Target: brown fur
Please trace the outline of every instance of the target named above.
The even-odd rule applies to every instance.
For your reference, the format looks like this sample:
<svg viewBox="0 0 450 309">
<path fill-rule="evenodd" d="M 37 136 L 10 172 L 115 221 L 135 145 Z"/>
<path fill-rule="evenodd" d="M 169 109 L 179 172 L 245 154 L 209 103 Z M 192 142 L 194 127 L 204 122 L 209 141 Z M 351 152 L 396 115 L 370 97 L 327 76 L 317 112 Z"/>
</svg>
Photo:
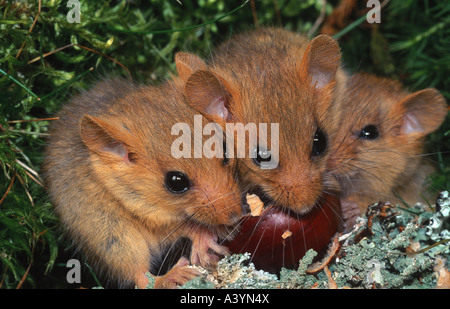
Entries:
<svg viewBox="0 0 450 309">
<path fill-rule="evenodd" d="M 357 9 L 358 0 L 341 0 L 339 4 L 335 8 L 331 14 L 327 17 L 320 31 L 322 34 L 333 35 L 344 28 L 350 22 L 348 20 L 353 11 Z"/>
<path fill-rule="evenodd" d="M 342 195 L 343 203 L 349 207 L 350 217 L 358 215 L 366 209 L 370 204 L 380 201 L 389 201 L 393 203 L 399 203 L 403 201 L 412 204 L 423 200 L 421 195 L 426 195 L 432 203 L 435 195 L 428 195 L 424 186 L 427 175 L 433 171 L 432 165 L 422 156 L 425 136 L 438 128 L 444 120 L 446 113 L 446 106 L 445 99 L 434 89 L 427 89 L 411 94 L 405 90 L 399 82 L 390 79 L 377 77 L 369 74 L 359 73 L 349 79 L 346 98 L 342 103 L 341 109 L 344 115 L 337 139 L 334 145 L 329 163 L 329 169 L 334 172 L 342 187 Z M 365 140 L 358 137 L 361 130 L 370 124 L 378 126 L 379 136 L 373 140 Z"/>
<path fill-rule="evenodd" d="M 158 87 L 138 87 L 123 81 L 103 81 L 87 92 L 75 98 L 56 115 L 61 118 L 54 122 L 51 128 L 43 169 L 49 194 L 64 228 L 77 246 L 96 267 L 121 283 L 133 283 L 143 288 L 148 281 L 144 273 L 150 269 L 165 249 L 181 237 L 190 238 L 193 243 L 191 260 L 206 267 L 217 260 L 215 255 L 207 251 L 211 249 L 219 254 L 226 254 L 226 249 L 216 243 L 217 238 L 228 234 L 227 227 L 235 223 L 241 214 L 241 195 L 233 176 L 234 160 L 224 166 L 222 158 L 205 159 L 173 158 L 170 147 L 176 137 L 171 135 L 171 126 L 176 123 L 188 123 L 192 129 L 195 112 L 186 104 L 177 81 L 167 83 Z M 176 266 L 165 275 L 157 277 L 156 287 L 172 287 L 185 282 L 196 275 L 195 271 L 186 267 L 187 262 L 183 257 Z M 183 194 L 174 194 L 165 187 L 164 177 L 167 171 L 180 171 L 188 175 L 192 188 Z M 203 117 L 203 123 L 209 122 Z"/>
<path fill-rule="evenodd" d="M 334 101 L 339 99 L 341 91 L 345 83 L 345 75 L 339 68 L 340 51 L 337 43 L 328 36 L 321 36 L 310 42 L 302 36 L 282 29 L 268 28 L 240 34 L 219 46 L 208 63 L 208 72 L 202 66 L 189 68 L 192 74 L 186 81 L 186 91 L 188 100 L 192 106 L 214 121 L 249 123 L 267 123 L 269 128 L 271 123 L 278 123 L 280 130 L 279 143 L 280 155 L 278 168 L 261 170 L 248 155 L 248 149 L 253 150 L 257 145 L 248 145 L 247 138 L 246 158 L 239 161 L 239 173 L 248 191 L 256 191 L 273 202 L 299 213 L 308 212 L 321 195 L 324 189 L 322 184 L 329 150 L 315 158 L 311 156 L 313 138 L 317 128 L 321 128 L 325 132 L 330 143 L 337 128 L 339 116 L 334 108 Z M 185 63 L 200 63 L 184 59 L 195 56 L 183 53 L 178 55 L 177 69 L 182 71 L 184 76 L 188 76 Z M 269 131 L 268 145 L 271 144 Z"/>
</svg>

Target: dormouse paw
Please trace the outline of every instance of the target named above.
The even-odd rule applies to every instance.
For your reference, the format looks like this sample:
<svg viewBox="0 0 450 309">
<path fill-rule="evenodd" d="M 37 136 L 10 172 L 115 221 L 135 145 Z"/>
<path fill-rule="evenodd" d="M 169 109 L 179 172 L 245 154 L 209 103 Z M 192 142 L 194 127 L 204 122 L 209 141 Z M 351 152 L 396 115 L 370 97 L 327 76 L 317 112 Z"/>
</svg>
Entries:
<svg viewBox="0 0 450 309">
<path fill-rule="evenodd" d="M 222 256 L 229 255 L 229 250 L 224 246 L 218 244 L 218 236 L 211 233 L 203 231 L 195 235 L 192 240 L 191 263 L 194 265 L 199 265 L 205 268 L 209 269 L 215 266 Z"/>
<path fill-rule="evenodd" d="M 356 220 L 360 215 L 361 217 L 361 211 L 358 204 L 355 202 L 348 200 L 341 199 L 341 205 L 342 217 L 344 221 L 344 231 L 348 231 L 351 230 L 356 222 Z"/>
<path fill-rule="evenodd" d="M 180 258 L 176 265 L 173 266 L 165 275 L 156 277 L 154 289 L 172 289 L 177 288 L 182 285 L 191 280 L 201 275 L 199 271 L 193 268 L 189 267 L 189 261 L 185 258 Z"/>
</svg>

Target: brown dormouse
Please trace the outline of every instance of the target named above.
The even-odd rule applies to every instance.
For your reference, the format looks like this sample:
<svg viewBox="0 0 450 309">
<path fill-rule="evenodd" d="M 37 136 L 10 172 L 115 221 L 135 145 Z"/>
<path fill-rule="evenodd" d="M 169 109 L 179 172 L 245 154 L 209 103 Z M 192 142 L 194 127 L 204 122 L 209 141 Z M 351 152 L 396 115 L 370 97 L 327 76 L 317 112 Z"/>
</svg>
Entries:
<svg viewBox="0 0 450 309">
<path fill-rule="evenodd" d="M 239 159 L 238 167 L 243 186 L 248 192 L 255 193 L 267 204 L 276 204 L 297 214 L 304 214 L 310 211 L 327 188 L 323 186 L 330 146 L 338 127 L 339 111 L 335 109 L 335 101 L 339 99 L 345 83 L 345 75 L 340 69 L 340 50 L 337 42 L 327 35 L 319 36 L 310 41 L 300 35 L 282 29 L 266 28 L 236 35 L 219 46 L 207 63 L 192 54 L 180 53 L 176 55 L 176 63 L 179 76 L 186 82 L 186 94 L 189 104 L 208 118 L 223 125 L 231 123 L 255 124 L 258 129 L 260 124 L 267 124 L 267 142 L 260 144 L 261 131 L 258 131 L 258 139 L 252 141 L 246 137 L 245 158 Z M 273 159 L 273 145 L 278 143 L 278 164 L 273 168 L 261 168 L 263 164 Z M 272 124 L 278 124 L 278 136 L 272 134 Z"/>
<path fill-rule="evenodd" d="M 242 198 L 234 177 L 234 161 L 221 158 L 175 158 L 170 150 L 175 137 L 170 129 L 177 123 L 187 124 L 194 131 L 194 115 L 198 114 L 187 105 L 182 92 L 183 85 L 174 80 L 157 87 L 139 87 L 125 81 L 109 80 L 100 82 L 90 90 L 76 97 L 57 114 L 60 119 L 52 124 L 43 167 L 47 188 L 52 202 L 64 228 L 76 247 L 84 254 L 90 263 L 113 280 L 123 285 L 134 284 L 141 288 L 146 286 L 148 279 L 144 274 L 154 268 L 155 264 L 169 248 L 181 238 L 189 239 L 192 243 L 190 256 L 182 258 L 164 275 L 156 273 L 155 287 L 164 288 L 176 287 L 197 275 L 196 271 L 186 266 L 190 263 L 207 267 L 213 265 L 228 250 L 217 243 L 217 239 L 228 235 L 230 226 L 234 224 L 242 214 Z M 208 123 L 207 119 L 202 117 L 203 124 Z"/>
<path fill-rule="evenodd" d="M 445 100 L 437 90 L 431 88 L 412 93 L 406 91 L 399 81 L 364 73 L 357 73 L 349 78 L 345 98 L 341 103 L 342 121 L 335 143 L 333 144 L 328 169 L 334 173 L 342 189 L 342 205 L 344 216 L 352 222 L 371 204 L 379 201 L 397 203 L 405 202 L 411 204 L 422 201 L 422 195 L 433 203 L 435 196 L 429 195 L 425 189 L 426 177 L 434 170 L 431 162 L 423 155 L 425 136 L 439 128 L 445 118 L 447 111 Z"/>
</svg>

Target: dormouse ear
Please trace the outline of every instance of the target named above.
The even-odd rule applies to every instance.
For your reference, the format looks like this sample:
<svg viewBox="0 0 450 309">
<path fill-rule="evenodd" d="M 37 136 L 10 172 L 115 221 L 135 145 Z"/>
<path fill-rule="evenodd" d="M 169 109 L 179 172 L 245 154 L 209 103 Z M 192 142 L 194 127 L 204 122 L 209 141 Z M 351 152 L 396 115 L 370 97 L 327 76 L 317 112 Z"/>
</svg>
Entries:
<svg viewBox="0 0 450 309">
<path fill-rule="evenodd" d="M 216 75 L 209 71 L 201 70 L 191 75 L 186 83 L 185 90 L 188 103 L 191 107 L 201 113 L 206 117 L 213 121 L 224 124 L 228 120 L 231 115 L 229 109 L 229 104 L 231 100 L 231 95 L 224 83 Z"/>
<path fill-rule="evenodd" d="M 113 132 L 117 132 L 114 127 L 107 122 L 99 118 L 88 115 L 84 115 L 80 122 L 80 133 L 83 141 L 89 149 L 101 155 L 124 160 L 124 161 L 129 162 L 128 157 L 128 152 L 125 144 L 116 137 L 113 136 Z"/>
<path fill-rule="evenodd" d="M 179 76 L 185 83 L 193 73 L 200 70 L 207 70 L 207 66 L 205 62 L 201 58 L 196 55 L 184 52 L 179 52 L 175 54 L 175 59 L 176 69 Z"/>
<path fill-rule="evenodd" d="M 402 134 L 420 133 L 422 135 L 426 135 L 438 129 L 445 119 L 447 111 L 447 105 L 443 96 L 435 89 L 430 88 L 428 89 L 422 90 L 409 95 L 399 103 L 400 107 L 404 109 L 404 114 L 402 128 Z"/>
<path fill-rule="evenodd" d="M 310 41 L 302 57 L 300 67 L 301 80 L 308 81 L 318 89 L 322 88 L 331 82 L 334 81 L 336 73 L 340 63 L 340 49 L 337 41 L 327 35 L 320 35 Z"/>
</svg>

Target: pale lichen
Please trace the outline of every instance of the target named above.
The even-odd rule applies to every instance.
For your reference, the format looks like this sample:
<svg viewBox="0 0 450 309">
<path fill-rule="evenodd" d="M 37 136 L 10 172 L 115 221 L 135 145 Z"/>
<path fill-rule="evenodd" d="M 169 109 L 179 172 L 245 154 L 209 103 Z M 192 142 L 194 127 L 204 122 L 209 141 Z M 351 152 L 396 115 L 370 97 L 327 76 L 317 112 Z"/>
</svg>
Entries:
<svg viewBox="0 0 450 309">
<path fill-rule="evenodd" d="M 425 235 L 431 240 L 436 243 L 440 242 L 443 243 L 431 249 L 430 254 L 436 255 L 437 254 L 450 254 L 450 197 L 448 191 L 443 191 L 445 192 L 441 192 L 436 204 L 436 211 L 434 215 L 429 219 L 429 223 L 426 227 Z"/>
<path fill-rule="evenodd" d="M 250 258 L 250 253 L 245 253 L 243 254 L 237 254 L 228 256 L 219 261 L 217 268 L 213 271 L 208 271 L 201 267 L 195 266 L 196 269 L 202 274 L 202 278 L 196 278 L 183 285 L 182 288 L 205 288 L 228 289 L 260 289 L 275 288 L 278 281 L 277 276 L 261 270 L 256 269 L 253 263 L 249 262 Z"/>
<path fill-rule="evenodd" d="M 295 288 L 310 288 L 319 282 L 314 276 L 307 273 L 309 266 L 314 262 L 314 258 L 317 256 L 317 252 L 311 249 L 306 252 L 304 257 L 299 261 L 299 266 L 297 270 L 289 270 L 283 268 L 280 273 L 280 284 L 277 286 L 280 288 L 286 288 L 290 289 Z"/>
<path fill-rule="evenodd" d="M 436 288 L 438 276 L 435 267 L 437 259 L 449 262 L 450 253 L 448 240 L 450 235 L 450 197 L 448 192 L 442 192 L 433 212 L 420 203 L 407 209 L 386 204 L 382 214 L 377 213 L 377 205 L 373 205 L 374 209 L 370 216 L 363 216 L 357 220 L 357 224 L 351 232 L 341 237 L 341 249 L 332 262 L 325 269 L 313 274 L 308 273 L 308 268 L 317 256 L 317 252 L 310 249 L 300 261 L 297 269 L 282 269 L 279 276 L 255 269 L 254 265 L 249 262 L 250 253 L 229 256 L 220 261 L 216 271 L 204 273 L 204 278 L 191 281 L 184 287 L 209 288 L 301 288 L 330 288 L 332 282 L 334 287 L 341 288 L 345 287 L 356 288 L 423 288 L 427 289 Z M 444 270 L 440 273 L 448 274 L 448 264 L 442 266 Z"/>
</svg>

